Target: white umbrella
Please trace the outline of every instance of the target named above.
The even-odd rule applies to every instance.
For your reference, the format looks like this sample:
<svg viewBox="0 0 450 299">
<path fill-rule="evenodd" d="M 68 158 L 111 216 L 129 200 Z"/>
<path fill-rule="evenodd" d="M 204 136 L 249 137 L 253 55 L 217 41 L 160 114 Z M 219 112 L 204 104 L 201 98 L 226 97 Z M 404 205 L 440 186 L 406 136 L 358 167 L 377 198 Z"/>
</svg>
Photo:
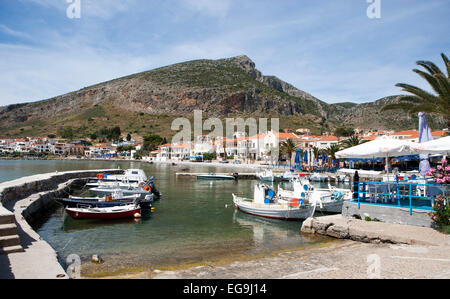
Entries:
<svg viewBox="0 0 450 299">
<path fill-rule="evenodd" d="M 335 154 L 336 158 L 386 158 L 386 170 L 388 170 L 388 158 L 391 157 L 410 155 L 417 154 L 414 150 L 415 144 L 408 141 L 391 138 L 388 136 L 382 136 L 372 141 L 368 142 L 340 151 Z"/>
<path fill-rule="evenodd" d="M 427 142 L 419 144 L 415 144 L 414 146 L 414 150 L 418 153 L 423 154 L 435 154 L 450 155 L 450 136 L 446 137 L 444 137 Z"/>
<path fill-rule="evenodd" d="M 414 151 L 416 144 L 408 141 L 391 138 L 387 136 L 382 136 L 372 141 L 368 142 L 337 152 L 335 155 L 338 158 L 369 158 L 392 157 L 412 155 L 417 153 Z"/>
</svg>

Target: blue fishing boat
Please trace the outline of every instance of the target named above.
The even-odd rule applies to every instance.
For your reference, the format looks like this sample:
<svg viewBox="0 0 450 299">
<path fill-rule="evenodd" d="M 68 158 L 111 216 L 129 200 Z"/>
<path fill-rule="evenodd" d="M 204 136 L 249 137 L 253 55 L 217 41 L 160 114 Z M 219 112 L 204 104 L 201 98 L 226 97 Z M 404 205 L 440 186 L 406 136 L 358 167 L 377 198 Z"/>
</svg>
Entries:
<svg viewBox="0 0 450 299">
<path fill-rule="evenodd" d="M 79 197 L 69 196 L 69 198 L 55 198 L 55 202 L 56 201 L 66 207 L 94 207 L 101 208 L 118 206 L 127 205 L 134 203 L 139 205 L 143 208 L 150 208 L 152 203 L 155 197 L 151 194 L 142 199 L 135 195 L 129 196 L 123 196 L 115 197 L 109 195 L 102 197 Z"/>
</svg>

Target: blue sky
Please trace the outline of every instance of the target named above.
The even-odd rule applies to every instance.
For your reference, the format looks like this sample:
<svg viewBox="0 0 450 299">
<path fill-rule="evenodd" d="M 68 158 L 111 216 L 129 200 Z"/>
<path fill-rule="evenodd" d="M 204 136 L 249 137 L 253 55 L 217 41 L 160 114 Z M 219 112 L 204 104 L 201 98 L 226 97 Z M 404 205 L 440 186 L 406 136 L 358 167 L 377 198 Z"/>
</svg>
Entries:
<svg viewBox="0 0 450 299">
<path fill-rule="evenodd" d="M 293 0 L 268 1 L 258 0 L 81 0 L 81 19 L 69 19 L 65 12 L 70 4 L 63 0 L 0 0 L 0 106 L 14 103 L 41 100 L 76 90 L 100 82 L 166 65 L 194 59 L 217 59 L 246 54 L 265 75 L 274 75 L 326 102 L 367 102 L 401 92 L 394 84 L 402 82 L 414 84 L 424 88 L 428 87 L 412 70 L 417 60 L 431 60 L 443 68 L 440 52 L 450 56 L 450 40 L 447 35 L 450 24 L 450 0 L 381 0 L 381 19 L 369 19 L 365 13 L 370 4 L 365 0 L 319 0 L 315 1 Z"/>
</svg>

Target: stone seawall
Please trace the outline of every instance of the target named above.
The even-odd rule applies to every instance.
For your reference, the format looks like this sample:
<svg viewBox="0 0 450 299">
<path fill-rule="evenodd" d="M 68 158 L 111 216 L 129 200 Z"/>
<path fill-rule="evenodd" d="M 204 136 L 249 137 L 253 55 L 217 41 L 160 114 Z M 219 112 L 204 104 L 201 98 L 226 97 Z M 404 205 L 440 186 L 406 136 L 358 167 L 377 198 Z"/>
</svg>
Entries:
<svg viewBox="0 0 450 299">
<path fill-rule="evenodd" d="M 122 173 L 122 170 L 118 169 L 113 169 L 111 170 L 87 170 L 77 171 L 57 172 L 44 174 L 40 174 L 21 178 L 12 181 L 6 182 L 0 184 L 0 202 L 4 207 L 8 202 L 24 198 L 34 193 L 55 189 L 60 183 L 67 181 L 71 179 L 80 178 L 95 177 L 98 172 L 107 172 L 113 174 Z"/>
<path fill-rule="evenodd" d="M 386 243 L 397 244 L 420 245 L 432 245 L 436 246 L 445 245 L 450 245 L 450 237 L 431 228 L 373 221 L 368 221 L 343 217 L 342 215 L 330 215 L 332 216 L 312 217 L 308 218 L 302 224 L 301 233 L 321 234 L 340 239 L 349 239 L 356 241 L 370 243 Z"/>
<path fill-rule="evenodd" d="M 69 278 L 58 261 L 57 254 L 52 247 L 39 236 L 29 224 L 39 220 L 50 211 L 55 204 L 54 197 L 66 197 L 70 188 L 85 181 L 89 177 L 95 177 L 98 172 L 107 172 L 113 174 L 118 174 L 124 172 L 118 168 L 111 170 L 90 170 L 59 172 L 35 175 L 0 184 L 0 216 L 11 220 L 11 225 L 18 225 L 14 232 L 15 236 L 5 236 L 3 241 L 9 249 L 13 245 L 22 249 L 11 251 L 3 250 L 4 253 L 12 252 L 7 256 L 1 255 L 2 251 L 0 247 L 0 278 Z M 16 240 L 21 244 L 9 244 Z"/>
</svg>

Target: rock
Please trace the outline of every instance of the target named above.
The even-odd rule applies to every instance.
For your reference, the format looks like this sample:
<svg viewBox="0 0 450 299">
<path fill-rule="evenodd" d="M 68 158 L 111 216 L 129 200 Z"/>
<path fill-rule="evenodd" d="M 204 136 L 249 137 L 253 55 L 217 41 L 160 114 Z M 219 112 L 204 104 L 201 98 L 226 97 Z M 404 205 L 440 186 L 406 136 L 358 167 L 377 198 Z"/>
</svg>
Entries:
<svg viewBox="0 0 450 299">
<path fill-rule="evenodd" d="M 348 227 L 339 225 L 331 225 L 331 226 L 327 228 L 326 233 L 329 236 L 337 238 L 344 239 L 349 238 L 349 231 Z"/>
<path fill-rule="evenodd" d="M 91 262 L 94 263 L 99 264 L 103 263 L 103 261 L 100 256 L 97 255 L 93 255 L 91 259 Z"/>
<path fill-rule="evenodd" d="M 314 218 L 312 217 L 310 217 L 303 221 L 301 229 L 302 234 L 303 233 L 315 233 L 314 227 L 313 226 L 313 222 Z"/>
</svg>

